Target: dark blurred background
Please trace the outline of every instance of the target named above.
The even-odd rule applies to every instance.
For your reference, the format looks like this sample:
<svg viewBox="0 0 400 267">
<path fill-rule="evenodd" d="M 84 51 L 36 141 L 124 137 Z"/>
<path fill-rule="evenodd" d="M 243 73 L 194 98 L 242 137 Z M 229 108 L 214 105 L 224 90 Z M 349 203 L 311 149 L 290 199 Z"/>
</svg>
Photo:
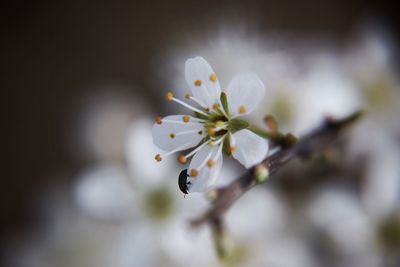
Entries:
<svg viewBox="0 0 400 267">
<path fill-rule="evenodd" d="M 149 99 L 155 96 L 156 88 L 163 88 L 163 84 L 154 78 L 154 63 L 167 49 L 196 31 L 203 32 L 203 26 L 221 22 L 228 23 L 238 17 L 246 18 L 262 32 L 280 32 L 312 38 L 323 37 L 339 42 L 345 41 L 366 18 L 383 22 L 392 32 L 397 40 L 400 32 L 398 10 L 391 1 L 364 1 L 360 0 L 336 1 L 319 1 L 315 0 L 295 1 L 282 0 L 276 1 L 202 1 L 4 1 L 1 8 L 2 96 L 3 122 L 2 133 L 2 170 L 0 192 L 0 214 L 1 236 L 5 237 L 17 232 L 21 234 L 26 230 L 37 225 L 40 215 L 35 207 L 47 186 L 56 183 L 70 184 L 78 171 L 95 160 L 91 155 L 79 155 L 81 144 L 76 133 L 82 102 L 87 101 L 87 97 L 104 85 L 117 85 L 122 94 L 134 98 L 139 94 L 143 98 Z M 153 106 L 153 110 L 162 109 Z"/>
</svg>

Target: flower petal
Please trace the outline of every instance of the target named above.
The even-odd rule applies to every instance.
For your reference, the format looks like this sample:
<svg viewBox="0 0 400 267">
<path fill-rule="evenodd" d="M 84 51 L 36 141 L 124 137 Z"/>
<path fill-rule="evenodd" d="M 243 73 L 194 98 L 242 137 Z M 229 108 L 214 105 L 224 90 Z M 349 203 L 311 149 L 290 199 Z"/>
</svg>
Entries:
<svg viewBox="0 0 400 267">
<path fill-rule="evenodd" d="M 219 173 L 221 169 L 223 158 L 222 160 L 221 147 L 219 146 L 212 146 L 206 145 L 200 150 L 195 154 L 190 164 L 188 169 L 188 173 L 190 177 L 188 177 L 188 182 L 190 182 L 190 185 L 188 185 L 188 192 L 202 192 L 206 191 L 209 186 L 213 184 Z M 192 175 L 192 170 L 198 171 L 197 177 Z M 208 162 L 212 160 L 212 164 L 209 167 Z"/>
<path fill-rule="evenodd" d="M 220 102 L 220 97 L 221 91 L 219 82 L 215 73 L 213 69 L 203 57 L 197 56 L 198 57 L 188 59 L 185 64 L 185 77 L 194 97 L 204 103 L 208 108 L 212 109 L 213 105 L 217 103 L 218 105 Z"/>
<path fill-rule="evenodd" d="M 233 115 L 245 115 L 251 113 L 263 98 L 265 94 L 265 88 L 263 83 L 255 73 L 247 73 L 245 74 L 241 74 L 233 78 L 229 84 L 226 92 L 228 100 L 229 110 Z"/>
<path fill-rule="evenodd" d="M 181 147 L 182 148 L 178 150 L 183 150 L 192 147 L 196 145 L 203 139 L 203 135 L 204 129 L 203 124 L 199 122 L 197 118 L 185 115 L 173 115 L 165 117 L 161 120 L 161 124 L 155 123 L 152 128 L 152 132 L 153 140 L 154 144 L 164 151 L 171 151 L 177 149 Z M 184 116 L 185 118 L 189 117 L 189 122 L 185 123 L 183 120 Z"/>
<path fill-rule="evenodd" d="M 235 146 L 235 151 L 232 153 L 233 157 L 239 161 L 243 165 L 247 168 L 259 163 L 266 157 L 268 150 L 268 144 L 265 139 L 260 137 L 249 130 L 243 129 L 233 134 L 233 137 L 231 141 L 231 146 Z"/>
</svg>

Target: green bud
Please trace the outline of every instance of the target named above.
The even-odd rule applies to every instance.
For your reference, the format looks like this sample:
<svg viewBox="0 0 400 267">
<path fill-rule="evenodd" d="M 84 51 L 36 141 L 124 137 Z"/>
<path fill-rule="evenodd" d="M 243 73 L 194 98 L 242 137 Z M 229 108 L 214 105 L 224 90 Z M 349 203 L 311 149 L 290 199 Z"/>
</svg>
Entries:
<svg viewBox="0 0 400 267">
<path fill-rule="evenodd" d="M 261 183 L 265 181 L 268 177 L 269 176 L 269 172 L 268 168 L 263 165 L 264 164 L 260 164 L 255 167 L 254 173 L 257 183 Z"/>
</svg>

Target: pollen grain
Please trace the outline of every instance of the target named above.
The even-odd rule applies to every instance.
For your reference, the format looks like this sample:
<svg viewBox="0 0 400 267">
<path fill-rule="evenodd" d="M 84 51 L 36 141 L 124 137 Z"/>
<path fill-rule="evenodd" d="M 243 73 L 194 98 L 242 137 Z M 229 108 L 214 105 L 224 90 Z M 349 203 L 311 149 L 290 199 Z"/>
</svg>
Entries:
<svg viewBox="0 0 400 267">
<path fill-rule="evenodd" d="M 214 167 L 215 162 L 211 159 L 210 158 L 207 162 L 207 165 L 210 169 L 213 165 Z"/>
<path fill-rule="evenodd" d="M 202 85 L 202 81 L 200 80 L 195 80 L 194 83 L 195 86 L 201 86 Z"/>
<path fill-rule="evenodd" d="M 246 113 L 246 111 L 247 111 L 245 106 L 240 106 L 239 109 L 239 113 L 242 114 Z"/>
<path fill-rule="evenodd" d="M 155 156 L 155 160 L 158 162 L 160 162 L 162 159 L 160 154 L 156 154 Z"/>
</svg>

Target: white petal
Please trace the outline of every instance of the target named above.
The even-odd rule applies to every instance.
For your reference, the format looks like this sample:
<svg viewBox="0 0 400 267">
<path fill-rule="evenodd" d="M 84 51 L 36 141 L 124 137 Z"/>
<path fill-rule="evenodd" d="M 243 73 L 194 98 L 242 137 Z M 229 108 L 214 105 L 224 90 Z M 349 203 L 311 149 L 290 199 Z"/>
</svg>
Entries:
<svg viewBox="0 0 400 267">
<path fill-rule="evenodd" d="M 199 132 L 204 130 L 203 128 L 203 124 L 196 121 L 196 118 L 190 117 L 189 123 L 183 123 L 183 115 L 171 115 L 173 116 L 168 116 L 162 119 L 162 123 L 160 124 L 155 123 L 152 128 L 152 132 L 153 140 L 154 144 L 164 151 L 171 151 L 181 147 L 180 151 L 192 147 L 196 145 L 202 140 L 203 136 Z M 175 134 L 175 138 L 171 138 L 170 134 Z"/>
<path fill-rule="evenodd" d="M 161 163 L 154 160 L 154 156 L 160 152 L 160 148 L 154 145 L 152 135 L 153 120 L 147 119 L 143 119 L 137 118 L 126 131 L 125 154 L 126 159 L 131 178 L 134 180 L 135 184 L 143 189 L 149 189 L 155 186 L 162 184 L 165 178 L 170 177 L 169 175 L 174 172 L 175 160 L 171 158 L 164 158 Z M 146 176 L 146 180 L 142 178 Z"/>
<path fill-rule="evenodd" d="M 198 99 L 206 105 L 210 110 L 215 103 L 220 103 L 220 95 L 221 91 L 220 86 L 218 79 L 216 81 L 212 81 L 210 77 L 216 74 L 212 68 L 204 58 L 197 56 L 198 57 L 188 59 L 185 64 L 185 77 L 194 97 Z M 195 85 L 195 84 L 196 81 L 201 81 L 201 86 Z"/>
<path fill-rule="evenodd" d="M 259 163 L 266 157 L 268 150 L 268 145 L 267 141 L 263 138 L 246 129 L 243 129 L 233 134 L 234 144 L 232 144 L 236 147 L 236 151 L 231 155 L 236 159 L 243 165 L 247 168 Z"/>
<path fill-rule="evenodd" d="M 189 186 L 189 192 L 203 192 L 207 190 L 209 186 L 213 184 L 219 173 L 221 169 L 222 165 L 222 156 L 220 153 L 218 158 L 215 161 L 213 166 L 209 167 L 207 164 L 207 160 L 211 159 L 215 159 L 216 156 L 219 152 L 220 146 L 211 146 L 207 145 L 204 147 L 195 154 L 189 166 L 188 170 L 189 176 L 192 169 L 199 170 L 198 176 L 194 177 L 189 177 L 188 181 L 192 183 Z"/>
<path fill-rule="evenodd" d="M 245 115 L 251 113 L 262 99 L 264 98 L 265 92 L 265 88 L 263 83 L 256 74 L 252 73 L 248 73 L 244 74 L 241 74 L 233 78 L 229 84 L 226 92 L 228 101 L 229 110 L 231 114 L 236 115 Z"/>
</svg>

